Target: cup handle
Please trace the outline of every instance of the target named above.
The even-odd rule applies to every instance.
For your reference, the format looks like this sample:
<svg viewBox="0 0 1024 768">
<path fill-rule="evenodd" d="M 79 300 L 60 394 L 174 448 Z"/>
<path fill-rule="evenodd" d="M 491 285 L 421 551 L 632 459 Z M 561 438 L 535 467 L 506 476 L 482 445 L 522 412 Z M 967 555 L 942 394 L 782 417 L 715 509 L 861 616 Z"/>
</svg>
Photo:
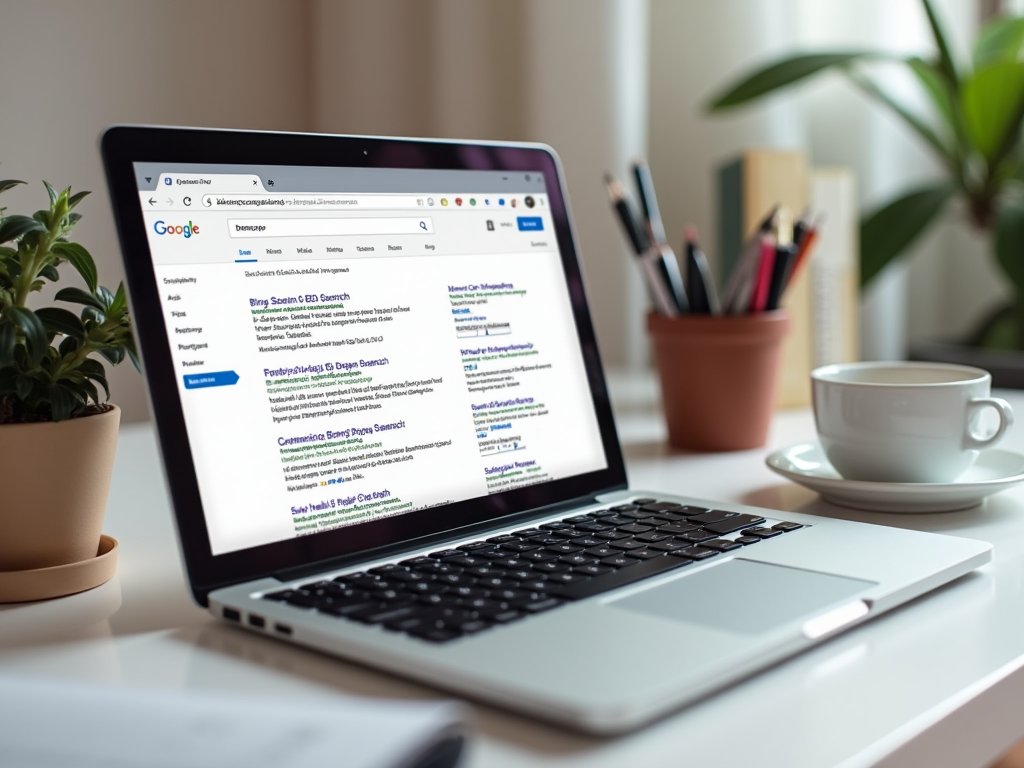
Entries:
<svg viewBox="0 0 1024 768">
<path fill-rule="evenodd" d="M 1008 402 L 999 398 L 976 398 L 969 401 L 967 405 L 967 423 L 965 429 L 964 447 L 970 449 L 979 449 L 991 446 L 1000 441 L 1009 427 L 1013 425 L 1014 421 L 1012 408 Z M 974 414 L 985 408 L 993 408 L 999 413 L 999 425 L 994 433 L 986 438 L 976 437 L 971 431 L 970 425 Z"/>
</svg>

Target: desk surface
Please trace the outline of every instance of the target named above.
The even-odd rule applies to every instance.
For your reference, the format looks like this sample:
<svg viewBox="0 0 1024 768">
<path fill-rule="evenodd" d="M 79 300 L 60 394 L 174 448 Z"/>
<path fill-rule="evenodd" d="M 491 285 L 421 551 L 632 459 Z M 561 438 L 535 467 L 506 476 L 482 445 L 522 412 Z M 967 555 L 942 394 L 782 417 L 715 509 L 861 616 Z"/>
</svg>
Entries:
<svg viewBox="0 0 1024 768">
<path fill-rule="evenodd" d="M 986 765 L 1024 734 L 1024 488 L 1003 492 L 972 511 L 930 515 L 890 515 L 841 509 L 769 472 L 763 458 L 774 448 L 813 437 L 813 419 L 807 411 L 783 412 L 775 418 L 768 446 L 760 450 L 714 455 L 688 454 L 667 448 L 660 419 L 650 407 L 648 383 L 618 382 L 617 417 L 633 487 L 983 539 L 996 544 L 994 562 L 948 586 L 630 736 L 614 739 L 585 738 L 482 705 L 473 705 L 477 733 L 465 764 L 478 768 L 522 766 L 646 766 L 715 765 L 800 767 L 889 765 L 963 768 Z M 226 691 L 328 697 L 337 692 L 381 698 L 436 698 L 441 695 L 421 686 L 224 625 L 193 604 L 186 589 L 152 430 L 144 424 L 122 428 L 105 530 L 122 543 L 118 576 L 99 589 L 60 600 L 0 608 L 0 671 L 135 687 Z M 1024 427 L 1018 425 L 1003 446 L 1024 452 Z M 1024 414 L 1024 394 L 1005 393 L 1020 414 Z"/>
</svg>

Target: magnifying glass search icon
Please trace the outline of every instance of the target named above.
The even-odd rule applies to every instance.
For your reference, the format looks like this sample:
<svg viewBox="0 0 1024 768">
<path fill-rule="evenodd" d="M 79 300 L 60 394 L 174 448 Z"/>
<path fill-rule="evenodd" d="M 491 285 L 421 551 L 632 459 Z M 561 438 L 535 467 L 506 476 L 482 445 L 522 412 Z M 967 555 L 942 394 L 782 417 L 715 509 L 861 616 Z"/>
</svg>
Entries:
<svg viewBox="0 0 1024 768">
<path fill-rule="evenodd" d="M 428 231 L 427 225 L 424 221 L 420 221 L 419 223 L 419 227 L 425 231 Z"/>
</svg>

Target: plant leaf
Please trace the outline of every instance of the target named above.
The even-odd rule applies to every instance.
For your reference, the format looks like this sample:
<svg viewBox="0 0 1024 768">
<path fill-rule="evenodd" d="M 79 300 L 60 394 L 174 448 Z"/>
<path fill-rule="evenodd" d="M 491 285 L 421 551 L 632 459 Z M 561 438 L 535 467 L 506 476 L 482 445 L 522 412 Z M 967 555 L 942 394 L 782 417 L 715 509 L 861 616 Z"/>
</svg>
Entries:
<svg viewBox="0 0 1024 768">
<path fill-rule="evenodd" d="M 56 242 L 52 247 L 53 252 L 69 261 L 84 279 L 91 293 L 96 293 L 98 282 L 97 269 L 92 256 L 84 247 L 77 243 L 71 242 Z"/>
<path fill-rule="evenodd" d="M 53 282 L 59 281 L 59 273 L 53 264 L 49 264 L 43 266 L 40 270 L 39 274 Z"/>
<path fill-rule="evenodd" d="M 8 179 L 6 180 L 0 180 L 0 193 L 4 192 L 11 188 L 18 185 L 25 184 L 26 182 L 18 180 Z"/>
<path fill-rule="evenodd" d="M 39 364 L 49 345 L 45 328 L 42 322 L 33 311 L 24 307 L 9 306 L 4 313 L 10 322 L 20 328 L 25 337 L 29 364 L 34 367 Z"/>
<path fill-rule="evenodd" d="M 59 345 L 58 350 L 59 357 L 64 357 L 75 352 L 79 346 L 78 340 L 71 336 L 66 336 Z"/>
<path fill-rule="evenodd" d="M 91 294 L 77 287 L 68 287 L 58 291 L 55 295 L 56 300 L 66 301 L 90 306 L 102 311 L 104 307 L 101 301 Z"/>
<path fill-rule="evenodd" d="M 16 333 L 12 324 L 8 322 L 0 322 L 0 368 L 10 365 L 14 359 L 14 353 L 16 342 Z"/>
<path fill-rule="evenodd" d="M 711 100 L 706 108 L 710 111 L 716 111 L 742 104 L 799 81 L 832 67 L 846 65 L 858 59 L 883 56 L 881 54 L 865 52 L 802 54 L 778 61 L 740 79 Z"/>
<path fill-rule="evenodd" d="M 939 213 L 956 191 L 952 186 L 941 185 L 916 190 L 889 203 L 862 220 L 860 229 L 861 285 L 867 285 L 891 261 L 916 239 Z"/>
<path fill-rule="evenodd" d="M 76 408 L 84 404 L 76 394 L 66 386 L 60 383 L 54 383 L 49 390 L 51 409 L 51 417 L 54 422 L 65 420 L 71 417 Z"/>
<path fill-rule="evenodd" d="M 116 366 L 122 362 L 125 356 L 125 350 L 119 347 L 109 346 L 98 350 L 99 354 L 104 357 L 107 361 Z"/>
<path fill-rule="evenodd" d="M 106 288 L 102 286 L 98 286 L 94 293 L 101 302 L 103 307 L 104 312 L 108 311 L 112 304 L 115 296 Z"/>
<path fill-rule="evenodd" d="M 1010 150 L 1019 139 L 1021 119 L 1024 115 L 1024 62 L 1000 61 L 976 71 L 962 84 L 961 106 L 969 139 L 983 157 L 992 165 L 1005 153 L 1006 144 L 1010 139 Z"/>
<path fill-rule="evenodd" d="M 84 325 L 78 316 L 65 309 L 54 307 L 47 307 L 36 310 L 36 315 L 42 322 L 48 332 L 61 334 L 79 339 L 84 339 L 86 334 Z"/>
<path fill-rule="evenodd" d="M 68 209 L 71 210 L 83 199 L 91 193 L 90 191 L 83 191 L 70 196 L 68 200 Z"/>
<path fill-rule="evenodd" d="M 856 72 L 852 70 L 845 70 L 846 76 L 866 93 L 888 107 L 900 117 L 927 142 L 930 144 L 948 166 L 954 167 L 956 162 L 949 147 L 942 141 L 932 128 L 900 104 L 872 79 L 861 72 Z"/>
<path fill-rule="evenodd" d="M 921 0 L 923 4 L 939 54 L 938 68 L 948 80 L 951 87 L 956 90 L 960 81 L 955 63 L 952 56 L 951 49 L 946 39 L 945 33 L 930 0 Z"/>
<path fill-rule="evenodd" d="M 993 231 L 994 248 L 996 259 L 1009 279 L 1014 284 L 1018 297 L 1024 292 L 1024 260 L 1021 256 L 1024 251 L 1024 202 L 1017 200 L 1007 200 L 997 208 L 995 225 Z"/>
<path fill-rule="evenodd" d="M 20 215 L 11 215 L 0 219 L 0 243 L 7 242 L 15 240 L 28 233 L 34 231 L 43 232 L 47 230 L 41 223 L 31 217 Z"/>
<path fill-rule="evenodd" d="M 984 26 L 975 40 L 972 56 L 974 68 L 978 69 L 997 61 L 1004 60 L 1015 61 L 1019 59 L 1024 47 L 1024 17 L 1009 17 L 998 19 Z"/>
<path fill-rule="evenodd" d="M 954 92 L 942 73 L 933 65 L 917 57 L 910 57 L 905 61 L 924 88 L 936 108 L 938 114 L 942 117 L 952 136 L 961 137 L 964 132 L 961 118 L 957 110 L 958 106 Z"/>
<path fill-rule="evenodd" d="M 51 206 L 57 201 L 58 197 L 58 193 L 54 189 L 47 181 L 43 180 L 43 183 L 48 193 L 49 199 Z"/>
</svg>

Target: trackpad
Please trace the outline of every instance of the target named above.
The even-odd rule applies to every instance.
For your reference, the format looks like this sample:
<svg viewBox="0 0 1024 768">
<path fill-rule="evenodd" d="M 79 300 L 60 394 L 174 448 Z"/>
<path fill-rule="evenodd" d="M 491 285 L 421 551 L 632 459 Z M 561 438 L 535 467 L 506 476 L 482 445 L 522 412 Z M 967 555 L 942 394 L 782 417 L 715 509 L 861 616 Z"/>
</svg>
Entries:
<svg viewBox="0 0 1024 768">
<path fill-rule="evenodd" d="M 877 583 L 862 580 L 741 559 L 734 559 L 711 568 L 608 602 L 610 606 L 693 624 L 740 633 L 760 633 L 816 613 L 825 608 L 862 593 Z"/>
</svg>

